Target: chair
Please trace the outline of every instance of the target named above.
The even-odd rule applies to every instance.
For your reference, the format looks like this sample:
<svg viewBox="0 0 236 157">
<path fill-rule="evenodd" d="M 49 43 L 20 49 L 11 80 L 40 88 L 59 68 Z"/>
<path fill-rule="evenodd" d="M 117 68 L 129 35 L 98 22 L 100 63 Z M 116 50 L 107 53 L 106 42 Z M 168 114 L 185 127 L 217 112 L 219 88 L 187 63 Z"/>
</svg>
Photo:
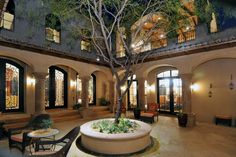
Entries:
<svg viewBox="0 0 236 157">
<path fill-rule="evenodd" d="M 73 129 L 63 137 L 60 139 L 53 141 L 38 141 L 37 144 L 39 147 L 43 148 L 49 145 L 59 146 L 63 146 L 62 147 L 59 151 L 51 150 L 40 150 L 36 152 L 35 152 L 31 155 L 28 156 L 32 157 L 66 157 L 67 154 L 71 146 L 71 145 L 78 135 L 80 130 L 80 127 L 78 126 Z"/>
<path fill-rule="evenodd" d="M 154 116 L 158 117 L 158 104 L 156 103 L 148 103 L 148 107 L 146 113 L 150 113 L 154 114 Z"/>
<path fill-rule="evenodd" d="M 46 119 L 50 119 L 50 115 L 48 114 L 40 114 L 38 115 L 31 118 L 31 119 L 26 126 L 18 128 L 12 128 L 8 130 L 8 134 L 9 148 L 18 148 L 23 154 L 25 151 L 25 147 L 29 145 L 31 139 L 27 136 L 28 132 L 33 131 L 31 130 L 41 129 L 41 125 L 40 124 Z"/>
</svg>

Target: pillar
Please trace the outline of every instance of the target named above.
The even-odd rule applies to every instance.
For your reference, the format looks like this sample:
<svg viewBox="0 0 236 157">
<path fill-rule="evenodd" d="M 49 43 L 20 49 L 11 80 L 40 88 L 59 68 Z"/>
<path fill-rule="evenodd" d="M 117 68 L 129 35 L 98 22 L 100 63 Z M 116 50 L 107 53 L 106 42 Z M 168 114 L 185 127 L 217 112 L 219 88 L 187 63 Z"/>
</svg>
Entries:
<svg viewBox="0 0 236 157">
<path fill-rule="evenodd" d="M 192 74 L 180 74 L 180 76 L 182 80 L 182 94 L 183 112 L 190 113 L 191 113 L 192 109 L 191 108 L 191 92 L 190 85 L 191 87 Z"/>
<path fill-rule="evenodd" d="M 183 111 L 184 112 L 188 114 L 188 117 L 187 126 L 194 126 L 195 124 L 196 118 L 194 117 L 196 117 L 194 113 L 192 113 L 192 109 L 191 96 L 191 92 L 190 85 L 191 87 L 192 74 L 180 74 L 180 76 L 182 80 L 182 89 Z"/>
<path fill-rule="evenodd" d="M 138 104 L 140 105 L 141 109 L 144 109 L 145 107 L 145 80 L 142 76 L 141 78 L 137 78 L 138 84 Z"/>
<path fill-rule="evenodd" d="M 90 94 L 88 92 L 89 88 L 88 90 L 89 86 L 89 80 L 92 78 L 89 76 L 83 76 L 81 77 L 82 85 L 82 97 L 81 95 L 82 99 L 82 107 L 88 108 L 89 106 L 88 94 Z"/>
<path fill-rule="evenodd" d="M 109 81 L 109 98 L 110 104 L 109 108 L 112 113 L 113 109 L 113 108 L 115 104 L 115 82 L 113 81 Z"/>
<path fill-rule="evenodd" d="M 46 76 L 49 74 L 47 73 L 36 72 L 34 73 L 35 81 L 35 114 L 45 113 L 46 112 L 45 109 L 45 84 Z"/>
</svg>

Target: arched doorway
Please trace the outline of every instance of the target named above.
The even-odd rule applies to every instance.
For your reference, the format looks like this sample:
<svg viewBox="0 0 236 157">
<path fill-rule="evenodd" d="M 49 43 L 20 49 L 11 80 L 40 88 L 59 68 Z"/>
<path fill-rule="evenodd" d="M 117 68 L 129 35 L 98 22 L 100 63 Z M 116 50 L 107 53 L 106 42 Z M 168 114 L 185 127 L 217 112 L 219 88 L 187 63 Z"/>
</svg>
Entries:
<svg viewBox="0 0 236 157">
<path fill-rule="evenodd" d="M 131 110 L 137 107 L 138 105 L 138 82 L 136 78 L 136 75 L 133 75 L 133 78 L 132 83 L 128 91 L 127 96 L 128 94 L 128 100 L 127 98 L 128 102 L 128 109 Z M 129 77 L 127 84 L 129 84 L 130 80 L 131 81 Z"/>
<path fill-rule="evenodd" d="M 45 104 L 46 108 L 52 109 L 53 108 L 66 108 L 67 106 L 67 91 L 68 87 L 67 82 L 67 75 L 66 71 L 60 68 L 55 66 L 51 66 L 49 69 L 49 74 L 46 79 L 45 96 Z"/>
<path fill-rule="evenodd" d="M 159 111 L 161 112 L 172 113 L 170 114 L 178 113 L 181 109 L 182 111 L 182 81 L 179 77 L 179 71 L 177 70 L 170 70 L 162 72 L 158 74 L 157 75 L 157 98 L 158 102 L 160 105 Z"/>
<path fill-rule="evenodd" d="M 24 69 L 18 64 L 10 60 L 4 59 L 0 59 L 0 106 L 0 111 L 3 112 L 17 112 L 22 111 L 24 110 L 23 106 L 24 100 Z"/>
</svg>

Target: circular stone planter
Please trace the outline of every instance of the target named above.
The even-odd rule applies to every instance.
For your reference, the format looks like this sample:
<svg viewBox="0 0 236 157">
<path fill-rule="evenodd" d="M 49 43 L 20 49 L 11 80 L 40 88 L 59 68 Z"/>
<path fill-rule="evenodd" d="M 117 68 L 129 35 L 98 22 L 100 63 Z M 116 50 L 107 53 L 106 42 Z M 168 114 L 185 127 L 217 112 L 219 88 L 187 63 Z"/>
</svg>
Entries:
<svg viewBox="0 0 236 157">
<path fill-rule="evenodd" d="M 104 119 L 100 119 L 100 120 L 96 120 L 92 121 L 86 123 L 81 126 L 81 144 L 87 149 L 97 153 L 118 155 L 121 154 L 128 154 L 138 152 L 144 149 L 150 145 L 151 144 L 150 135 L 151 130 L 151 126 L 143 122 L 135 120 L 129 120 L 134 121 L 140 125 L 140 127 L 132 133 L 107 134 L 98 132 L 92 129 L 91 125 L 96 122 Z M 108 118 L 110 119 L 106 119 L 107 120 L 113 120 L 114 122 L 114 118 Z"/>
</svg>

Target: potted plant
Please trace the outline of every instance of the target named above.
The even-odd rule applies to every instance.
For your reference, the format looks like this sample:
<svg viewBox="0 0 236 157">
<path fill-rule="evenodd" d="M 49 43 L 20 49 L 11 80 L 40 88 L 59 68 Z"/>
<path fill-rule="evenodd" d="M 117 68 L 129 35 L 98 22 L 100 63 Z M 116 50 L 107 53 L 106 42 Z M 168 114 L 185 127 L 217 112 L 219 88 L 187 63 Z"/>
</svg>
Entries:
<svg viewBox="0 0 236 157">
<path fill-rule="evenodd" d="M 140 119 L 141 111 L 140 107 L 139 106 L 138 104 L 133 110 L 135 120 L 136 119 Z"/>
<path fill-rule="evenodd" d="M 81 108 L 81 104 L 79 103 L 77 103 L 73 105 L 73 109 L 75 110 L 79 110 Z"/>
<path fill-rule="evenodd" d="M 186 127 L 187 122 L 187 118 L 188 118 L 186 113 L 184 113 L 181 111 L 177 114 L 178 118 L 178 123 L 180 127 Z"/>
<path fill-rule="evenodd" d="M 50 119 L 42 119 L 41 123 L 39 124 L 40 128 L 45 129 L 47 129 L 51 127 L 52 125 L 52 120 Z"/>
<path fill-rule="evenodd" d="M 99 104 L 102 106 L 108 106 L 110 103 L 110 101 L 106 100 L 107 99 L 103 97 L 99 99 Z"/>
</svg>

